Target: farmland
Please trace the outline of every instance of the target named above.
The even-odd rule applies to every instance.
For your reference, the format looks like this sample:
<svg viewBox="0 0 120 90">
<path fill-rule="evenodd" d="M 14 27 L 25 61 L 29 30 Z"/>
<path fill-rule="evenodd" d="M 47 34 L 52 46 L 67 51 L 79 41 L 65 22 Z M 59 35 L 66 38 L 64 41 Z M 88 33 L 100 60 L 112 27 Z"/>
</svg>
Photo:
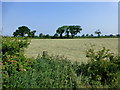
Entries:
<svg viewBox="0 0 120 90">
<path fill-rule="evenodd" d="M 92 38 L 88 38 L 84 39 L 33 39 L 31 40 L 31 44 L 29 46 L 25 51 L 25 54 L 29 57 L 37 57 L 38 54 L 42 55 L 43 50 L 44 51 L 46 51 L 51 55 L 58 55 L 66 57 L 70 60 L 73 61 L 82 61 L 87 62 L 86 54 L 86 50 L 91 49 L 89 48 L 94 48 L 95 50 L 99 50 L 103 47 L 107 47 L 105 48 L 110 49 L 111 52 L 117 54 L 118 52 L 118 39 L 116 38 L 94 38 L 96 39 Z"/>
</svg>

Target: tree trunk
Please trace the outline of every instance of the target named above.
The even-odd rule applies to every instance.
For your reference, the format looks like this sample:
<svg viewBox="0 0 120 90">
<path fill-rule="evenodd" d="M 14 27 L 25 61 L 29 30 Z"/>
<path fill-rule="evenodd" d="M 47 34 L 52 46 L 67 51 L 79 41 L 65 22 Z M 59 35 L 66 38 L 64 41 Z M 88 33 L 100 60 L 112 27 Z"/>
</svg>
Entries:
<svg viewBox="0 0 120 90">
<path fill-rule="evenodd" d="M 67 33 L 67 38 L 69 38 L 69 33 Z"/>
<path fill-rule="evenodd" d="M 24 37 L 24 32 L 23 33 L 22 31 L 21 36 Z"/>
<path fill-rule="evenodd" d="M 62 38 L 62 34 L 60 34 L 60 38 Z"/>
<path fill-rule="evenodd" d="M 74 35 L 72 35 L 72 38 L 74 38 Z"/>
<path fill-rule="evenodd" d="M 98 37 L 100 37 L 100 34 L 98 34 Z"/>
</svg>

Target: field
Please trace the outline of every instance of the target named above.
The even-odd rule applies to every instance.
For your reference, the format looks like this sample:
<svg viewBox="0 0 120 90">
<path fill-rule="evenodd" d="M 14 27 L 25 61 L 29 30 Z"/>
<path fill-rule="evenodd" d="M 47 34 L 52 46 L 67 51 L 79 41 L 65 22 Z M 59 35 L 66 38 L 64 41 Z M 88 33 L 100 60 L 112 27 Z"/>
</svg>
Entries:
<svg viewBox="0 0 120 90">
<path fill-rule="evenodd" d="M 43 51 L 47 51 L 50 55 L 58 55 L 66 57 L 70 60 L 73 61 L 82 61 L 87 62 L 87 59 L 85 55 L 86 55 L 86 50 L 90 49 L 91 47 L 95 49 L 96 50 L 101 50 L 103 46 L 104 47 L 108 49 L 110 49 L 111 52 L 116 54 L 117 56 L 118 52 L 118 39 L 116 38 L 98 38 L 92 39 L 94 38 L 90 38 L 86 39 L 33 39 L 31 40 L 31 44 L 29 46 L 25 51 L 25 54 L 29 57 L 37 57 L 39 53 L 41 56 Z"/>
</svg>

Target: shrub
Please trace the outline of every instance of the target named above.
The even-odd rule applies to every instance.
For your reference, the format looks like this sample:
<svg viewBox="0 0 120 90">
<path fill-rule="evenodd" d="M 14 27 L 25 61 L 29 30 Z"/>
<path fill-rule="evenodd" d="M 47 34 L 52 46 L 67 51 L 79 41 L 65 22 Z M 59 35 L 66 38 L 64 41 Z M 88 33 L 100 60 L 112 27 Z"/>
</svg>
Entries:
<svg viewBox="0 0 120 90">
<path fill-rule="evenodd" d="M 8 79 L 6 80 L 10 80 L 5 82 L 8 82 L 4 84 L 7 85 L 4 87 L 15 88 L 75 88 L 76 86 L 77 77 L 76 76 L 72 68 L 72 63 L 71 65 L 69 61 L 61 60 L 54 60 L 50 58 L 44 58 L 40 57 L 36 59 L 36 64 L 35 62 L 32 66 L 31 64 L 31 69 L 27 70 L 28 71 L 15 72 L 11 74 L 12 76 Z"/>
<path fill-rule="evenodd" d="M 91 60 L 86 64 L 82 63 L 76 71 L 76 72 L 78 76 L 82 73 L 85 76 L 89 77 L 89 84 L 92 85 L 102 84 L 103 85 L 112 85 L 116 82 L 118 77 L 117 78 L 117 74 L 119 70 L 119 69 L 118 65 L 114 63 L 114 61 L 118 61 L 120 60 L 115 60 L 116 58 L 112 53 L 111 54 L 107 48 L 106 50 L 103 46 L 103 49 L 99 51 L 95 52 L 93 49 L 89 49 L 87 52 L 87 55 L 86 56 Z"/>
<path fill-rule="evenodd" d="M 19 38 L 15 37 L 16 38 L 7 37 L 6 38 L 2 38 L 2 54 L 5 55 L 5 54 L 10 55 L 15 55 L 19 53 L 20 53 L 21 50 L 23 50 L 23 48 L 27 47 L 30 43 L 31 42 L 27 39 L 23 38 Z"/>
<path fill-rule="evenodd" d="M 30 43 L 31 42 L 27 39 L 23 38 L 17 38 L 5 37 L 7 38 L 2 38 L 2 73 L 3 83 L 3 87 L 7 88 L 7 86 L 8 88 L 10 83 L 9 80 L 12 76 L 13 77 L 12 75 L 17 72 L 29 70 L 27 69 L 30 69 L 30 65 L 35 62 L 31 60 L 33 59 L 29 59 L 25 57 L 23 52 L 24 48 L 28 46 Z"/>
</svg>

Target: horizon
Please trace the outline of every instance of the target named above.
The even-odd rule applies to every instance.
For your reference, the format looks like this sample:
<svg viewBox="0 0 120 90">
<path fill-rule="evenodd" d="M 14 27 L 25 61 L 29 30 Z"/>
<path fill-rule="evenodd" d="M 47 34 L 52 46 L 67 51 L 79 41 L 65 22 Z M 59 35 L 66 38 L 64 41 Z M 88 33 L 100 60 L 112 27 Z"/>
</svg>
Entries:
<svg viewBox="0 0 120 90">
<path fill-rule="evenodd" d="M 91 34 L 95 35 L 94 32 L 99 29 L 102 33 L 102 35 L 117 34 L 118 34 L 118 3 L 116 2 L 36 2 L 2 2 L 2 13 L 3 19 L 2 17 L 3 29 L 3 34 L 1 35 L 10 36 L 14 36 L 11 34 L 16 31 L 18 27 L 22 26 L 26 26 L 30 28 L 32 30 L 37 30 L 36 35 L 39 35 L 39 33 L 53 35 L 55 34 L 58 27 L 65 25 L 80 25 L 82 29 L 82 30 L 79 35 L 81 36 L 83 34 Z"/>
</svg>

